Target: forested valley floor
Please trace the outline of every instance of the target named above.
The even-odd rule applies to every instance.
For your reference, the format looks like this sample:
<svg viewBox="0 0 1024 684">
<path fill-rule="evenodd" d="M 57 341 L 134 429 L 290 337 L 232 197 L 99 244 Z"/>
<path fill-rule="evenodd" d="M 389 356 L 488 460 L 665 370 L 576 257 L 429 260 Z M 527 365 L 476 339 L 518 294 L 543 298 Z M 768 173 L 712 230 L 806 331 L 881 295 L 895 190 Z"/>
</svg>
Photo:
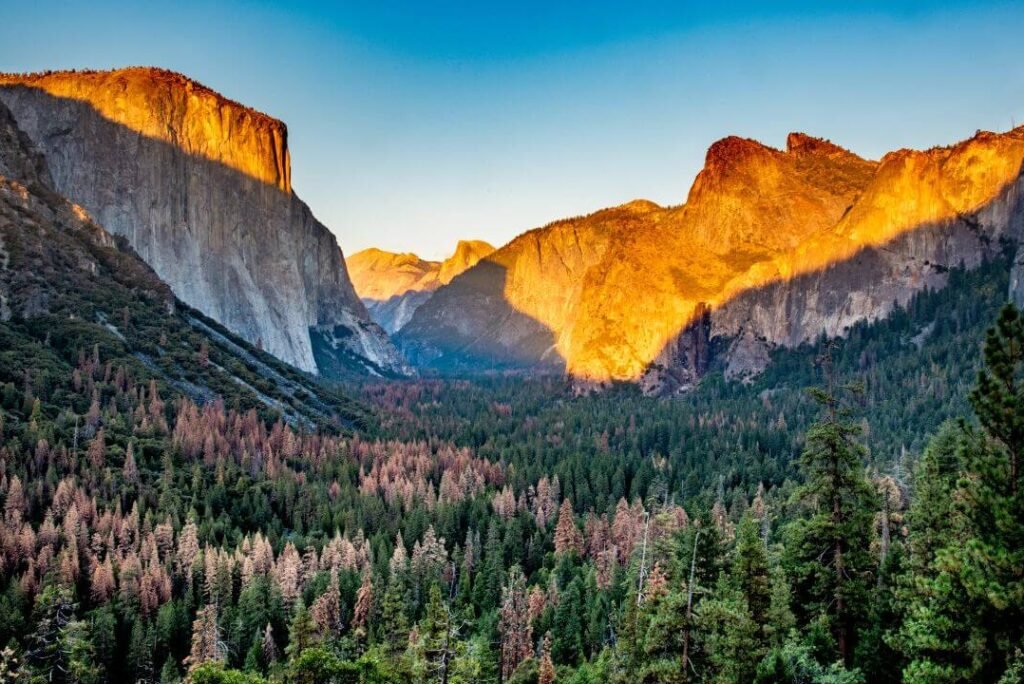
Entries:
<svg viewBox="0 0 1024 684">
<path fill-rule="evenodd" d="M 246 384 L 219 379 L 227 358 L 218 337 L 181 324 L 138 334 L 176 350 L 166 363 L 189 374 L 176 383 L 125 345 L 145 312 L 125 310 L 121 331 L 13 322 L 0 324 L 0 680 L 52 682 L 539 682 L 1024 682 L 1024 317 L 1005 302 L 1010 262 L 1002 258 L 973 271 L 953 270 L 945 290 L 923 293 L 885 320 L 858 325 L 843 338 L 776 353 L 769 370 L 750 384 L 730 383 L 714 371 L 691 393 L 670 400 L 644 397 L 631 387 L 575 398 L 564 378 L 507 376 L 378 382 L 323 390 L 277 365 L 287 391 L 262 378 L 266 355 L 253 349 L 235 372 Z M 216 399 L 187 391 L 199 381 L 223 388 Z M 283 410 L 269 410 L 259 397 L 273 396 Z"/>
</svg>

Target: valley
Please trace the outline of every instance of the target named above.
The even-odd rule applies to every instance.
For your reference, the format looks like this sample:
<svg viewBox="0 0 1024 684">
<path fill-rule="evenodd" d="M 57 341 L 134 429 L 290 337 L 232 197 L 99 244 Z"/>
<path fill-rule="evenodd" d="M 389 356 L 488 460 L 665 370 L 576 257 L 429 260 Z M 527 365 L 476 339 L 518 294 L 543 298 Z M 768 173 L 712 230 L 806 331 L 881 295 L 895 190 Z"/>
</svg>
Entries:
<svg viewBox="0 0 1024 684">
<path fill-rule="evenodd" d="M 1023 128 L 977 134 L 947 147 L 889 152 L 876 162 L 806 134 L 790 133 L 784 150 L 734 136 L 713 143 L 684 203 L 671 207 L 640 200 L 527 230 L 504 245 L 461 239 L 443 262 L 371 248 L 349 254 L 293 190 L 286 125 L 172 71 L 137 68 L 0 75 L 0 679 L 17 682 L 266 682 L 736 683 L 1014 682 L 1024 668 L 1024 475 L 1024 273 Z"/>
</svg>

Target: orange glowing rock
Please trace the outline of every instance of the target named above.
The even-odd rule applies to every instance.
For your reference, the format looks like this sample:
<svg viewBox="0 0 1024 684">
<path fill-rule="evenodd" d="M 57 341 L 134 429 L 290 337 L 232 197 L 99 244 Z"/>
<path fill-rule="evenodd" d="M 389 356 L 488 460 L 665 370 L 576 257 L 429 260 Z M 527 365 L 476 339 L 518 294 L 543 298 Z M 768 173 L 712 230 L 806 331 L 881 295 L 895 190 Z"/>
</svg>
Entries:
<svg viewBox="0 0 1024 684">
<path fill-rule="evenodd" d="M 701 374 L 710 338 L 721 336 L 742 342 L 735 354 L 758 360 L 767 358 L 764 347 L 799 344 L 824 332 L 835 335 L 857 320 L 880 316 L 924 286 L 942 287 L 949 266 L 977 264 L 1003 236 L 1019 239 L 1024 212 L 1019 201 L 1024 140 L 1024 127 L 1002 134 L 982 133 L 951 147 L 891 153 L 878 162 L 863 159 L 827 141 L 796 133 L 789 135 L 785 152 L 734 136 L 713 144 L 683 206 L 666 209 L 642 200 L 528 231 L 488 257 L 421 306 L 399 337 L 414 359 L 457 367 L 461 361 L 561 367 L 583 385 L 640 380 L 651 390 L 667 383 L 683 386 Z"/>
</svg>

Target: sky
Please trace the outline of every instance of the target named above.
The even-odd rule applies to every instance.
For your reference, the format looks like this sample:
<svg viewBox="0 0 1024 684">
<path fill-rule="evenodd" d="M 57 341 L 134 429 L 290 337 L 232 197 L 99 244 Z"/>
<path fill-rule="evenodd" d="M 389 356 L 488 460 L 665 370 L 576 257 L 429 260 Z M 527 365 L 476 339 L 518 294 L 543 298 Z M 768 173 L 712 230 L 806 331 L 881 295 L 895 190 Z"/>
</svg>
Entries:
<svg viewBox="0 0 1024 684">
<path fill-rule="evenodd" d="M 288 123 L 295 190 L 334 233 L 347 254 L 372 246 L 439 259 L 451 252 L 458 238 L 484 239 L 498 245 L 535 226 L 643 197 L 664 205 L 682 204 L 711 142 L 734 133 L 781 148 L 789 131 L 805 131 L 873 158 L 900 147 L 926 148 L 970 137 L 977 129 L 1004 130 L 1024 121 L 1024 3 L 950 2 L 606 2 L 602 0 L 490 2 L 217 2 L 55 2 L 37 0 L 5 8 L 0 28 L 0 72 L 149 65 L 178 70 L 235 99 Z"/>
</svg>

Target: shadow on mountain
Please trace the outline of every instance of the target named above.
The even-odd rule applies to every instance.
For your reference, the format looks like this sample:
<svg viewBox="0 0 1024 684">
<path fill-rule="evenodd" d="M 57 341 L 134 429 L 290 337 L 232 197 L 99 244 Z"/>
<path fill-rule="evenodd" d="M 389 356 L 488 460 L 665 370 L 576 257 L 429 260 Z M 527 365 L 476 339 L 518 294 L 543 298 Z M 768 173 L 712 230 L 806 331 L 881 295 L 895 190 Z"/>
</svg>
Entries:
<svg viewBox="0 0 1024 684">
<path fill-rule="evenodd" d="M 858 321 L 885 318 L 896 308 L 905 306 L 917 292 L 945 288 L 950 270 L 959 267 L 973 269 L 994 258 L 1013 253 L 1024 234 L 1024 203 L 1018 195 L 1018 181 L 1005 185 L 995 198 L 970 213 L 913 226 L 883 244 L 862 246 L 815 269 L 739 290 L 718 302 L 698 302 L 695 315 L 680 322 L 677 332 L 639 378 L 646 391 L 664 393 L 687 389 L 713 366 L 719 367 L 729 379 L 746 380 L 760 373 L 769 361 L 769 352 L 776 347 L 795 347 L 818 338 L 844 336 Z"/>
<path fill-rule="evenodd" d="M 515 301 L 517 289 L 506 288 L 510 273 L 496 259 L 517 263 L 512 253 L 490 257 L 452 282 L 423 305 L 397 339 L 412 361 L 446 372 L 488 369 L 567 369 L 581 391 L 618 381 L 638 381 L 650 393 L 669 393 L 690 388 L 711 368 L 721 368 L 729 379 L 744 380 L 759 374 L 769 362 L 772 347 L 793 347 L 821 336 L 841 336 L 857 321 L 884 317 L 922 290 L 944 288 L 950 268 L 973 268 L 1011 248 L 1024 232 L 1024 206 L 1020 203 L 1019 168 L 1014 181 L 993 187 L 986 200 L 960 213 L 947 206 L 939 219 L 914 224 L 900 219 L 898 202 L 891 215 L 872 205 L 866 210 L 874 212 L 857 224 L 844 222 L 814 235 L 792 251 L 765 255 L 759 259 L 718 257 L 716 261 L 733 265 L 710 282 L 707 275 L 712 257 L 690 249 L 684 222 L 667 243 L 638 249 L 629 242 L 637 233 L 625 232 L 621 243 L 612 244 L 601 259 L 573 276 L 579 287 L 598 297 L 583 310 L 579 293 L 564 292 L 565 306 L 589 312 L 582 325 L 568 317 L 566 330 L 552 330 Z M 638 370 L 627 375 L 595 376 L 579 371 L 579 350 L 588 354 L 588 362 L 614 364 L 624 358 Z M 542 276 L 533 286 L 543 287 L 547 279 Z"/>
<path fill-rule="evenodd" d="M 372 319 L 382 326 L 389 335 L 394 335 L 411 320 L 417 309 L 433 295 L 434 290 L 409 290 L 401 294 L 397 294 L 385 299 L 362 298 L 362 302 L 366 307 Z"/>
<path fill-rule="evenodd" d="M 505 266 L 485 258 L 444 286 L 445 295 L 443 300 L 432 298 L 420 306 L 413 318 L 396 336 L 396 341 L 408 360 L 416 366 L 428 367 L 441 372 L 538 370 L 554 372 L 563 371 L 566 365 L 555 349 L 555 333 L 538 320 L 516 309 L 505 297 L 507 272 Z"/>
<path fill-rule="evenodd" d="M 110 119 L 86 100 L 55 95 L 38 85 L 0 84 L 0 94 L 23 128 L 47 158 L 56 189 L 90 212 L 94 219 L 113 234 L 124 236 L 161 279 L 170 284 L 176 296 L 254 344 L 308 371 L 316 368 L 310 332 L 352 324 L 350 312 L 365 318 L 365 309 L 348 284 L 347 271 L 334 236 L 316 220 L 309 208 L 290 190 L 285 142 L 271 135 L 259 152 L 268 154 L 268 169 L 278 168 L 275 179 L 261 179 L 250 173 L 133 129 L 130 125 Z M 339 350 L 337 364 L 354 369 L 364 362 L 349 349 Z M 340 345 L 361 343 L 378 332 L 357 331 L 348 342 L 336 335 Z"/>
</svg>

